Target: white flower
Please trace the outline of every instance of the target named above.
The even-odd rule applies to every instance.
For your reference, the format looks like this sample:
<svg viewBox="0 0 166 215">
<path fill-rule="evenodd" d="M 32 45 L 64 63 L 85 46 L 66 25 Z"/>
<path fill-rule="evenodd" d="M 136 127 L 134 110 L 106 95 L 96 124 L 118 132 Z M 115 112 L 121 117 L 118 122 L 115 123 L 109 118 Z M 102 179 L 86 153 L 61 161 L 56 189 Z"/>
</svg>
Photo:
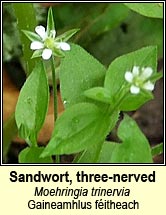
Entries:
<svg viewBox="0 0 166 215">
<path fill-rule="evenodd" d="M 148 80 L 151 76 L 153 72 L 152 68 L 150 67 L 148 67 L 140 69 L 140 67 L 136 66 L 134 66 L 132 71 L 126 71 L 125 76 L 125 80 L 131 84 L 130 88 L 130 92 L 133 94 L 138 94 L 140 91 L 140 89 L 144 89 L 150 91 L 152 91 L 154 88 L 154 84 L 149 80 Z"/>
<path fill-rule="evenodd" d="M 63 50 L 63 51 L 67 51 L 70 50 L 70 45 L 67 43 L 62 41 L 58 41 L 58 36 L 57 39 L 55 38 L 56 34 L 56 31 L 54 30 L 50 30 L 50 32 L 47 32 L 44 27 L 40 25 L 35 28 L 36 35 L 39 40 L 35 40 L 31 42 L 30 48 L 33 50 L 37 50 L 41 51 L 41 55 L 44 60 L 49 60 L 52 55 L 53 54 L 57 55 L 58 51 Z M 60 52 L 59 53 L 60 55 Z"/>
</svg>

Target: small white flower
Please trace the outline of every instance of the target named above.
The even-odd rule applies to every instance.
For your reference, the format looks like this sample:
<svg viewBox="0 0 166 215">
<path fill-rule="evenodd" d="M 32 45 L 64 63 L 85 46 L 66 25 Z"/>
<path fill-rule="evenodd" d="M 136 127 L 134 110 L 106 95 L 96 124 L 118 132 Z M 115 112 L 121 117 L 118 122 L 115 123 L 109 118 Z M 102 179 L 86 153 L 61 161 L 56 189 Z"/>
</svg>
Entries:
<svg viewBox="0 0 166 215">
<path fill-rule="evenodd" d="M 40 41 L 35 40 L 31 42 L 30 48 L 33 50 L 41 50 L 41 55 L 44 60 L 48 60 L 54 54 L 54 50 L 56 54 L 57 53 L 56 50 L 58 51 L 59 50 L 67 51 L 70 50 L 70 45 L 67 43 L 62 41 L 58 41 L 58 36 L 57 39 L 55 38 L 56 34 L 56 31 L 54 30 L 50 30 L 49 34 L 45 29 L 46 28 L 40 25 L 35 28 L 36 35 L 40 38 Z"/>
<path fill-rule="evenodd" d="M 75 34 L 80 30 L 78 29 L 73 29 L 69 30 L 58 36 L 56 36 L 56 33 L 54 20 L 52 8 L 50 7 L 48 11 L 47 20 L 47 27 L 45 28 L 44 26 L 40 25 L 35 27 L 35 32 L 28 31 L 26 30 L 22 30 L 25 35 L 29 38 L 31 42 L 30 49 L 34 50 L 34 52 L 32 56 L 32 58 L 41 57 L 46 60 L 48 60 L 51 56 L 64 57 L 64 52 L 62 51 L 69 51 L 70 49 L 70 45 L 65 41 L 67 41 Z"/>
<path fill-rule="evenodd" d="M 136 66 L 134 66 L 132 70 L 133 71 L 126 71 L 125 76 L 125 80 L 131 84 L 130 88 L 130 92 L 133 94 L 138 94 L 140 93 L 140 89 L 144 89 L 150 91 L 152 91 L 154 88 L 154 84 L 149 80 L 148 80 L 151 76 L 153 72 L 152 68 L 150 67 L 148 67 L 144 68 L 144 67 L 140 69 L 140 67 Z"/>
</svg>

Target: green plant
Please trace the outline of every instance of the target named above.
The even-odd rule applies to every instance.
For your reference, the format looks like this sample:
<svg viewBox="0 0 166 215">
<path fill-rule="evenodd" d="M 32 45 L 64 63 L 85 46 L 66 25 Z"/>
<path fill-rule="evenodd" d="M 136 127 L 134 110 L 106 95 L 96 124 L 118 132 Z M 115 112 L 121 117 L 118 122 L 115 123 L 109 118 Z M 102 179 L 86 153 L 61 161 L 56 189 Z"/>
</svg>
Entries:
<svg viewBox="0 0 166 215">
<path fill-rule="evenodd" d="M 34 52 L 32 58 L 37 58 L 35 66 L 21 90 L 16 109 L 15 117 L 20 137 L 26 140 L 29 146 L 20 152 L 19 159 L 20 163 L 49 163 L 53 161 L 51 156 L 56 155 L 56 163 L 60 163 L 60 156 L 66 154 L 74 154 L 74 158 L 73 163 L 152 163 L 152 154 L 149 142 L 134 120 L 126 114 L 118 127 L 117 135 L 120 141 L 109 142 L 105 140 L 108 133 L 111 132 L 119 121 L 120 112 L 137 110 L 144 104 L 154 98 L 152 93 L 156 81 L 162 77 L 162 74 L 157 72 L 157 47 L 153 45 L 141 48 L 133 52 L 121 56 L 112 61 L 107 69 L 96 59 L 80 46 L 73 43 L 70 44 L 65 42 L 79 30 L 77 29 L 70 30 L 56 38 L 56 34 L 52 9 L 50 8 L 48 12 L 47 26 L 46 31 L 43 26 L 36 27 L 36 33 L 25 30 L 23 30 L 24 34 L 31 40 L 31 48 Z M 37 141 L 37 137 L 46 116 L 48 105 L 49 95 L 47 75 L 45 65 L 46 60 L 50 64 L 52 72 L 52 80 L 54 91 L 54 109 L 55 127 L 53 131 L 51 139 L 46 147 L 39 147 Z M 57 118 L 57 111 L 55 58 L 62 58 L 59 68 L 60 72 L 59 74 L 61 93 L 65 109 L 63 114 Z M 42 61 L 37 60 L 42 57 Z"/>
</svg>

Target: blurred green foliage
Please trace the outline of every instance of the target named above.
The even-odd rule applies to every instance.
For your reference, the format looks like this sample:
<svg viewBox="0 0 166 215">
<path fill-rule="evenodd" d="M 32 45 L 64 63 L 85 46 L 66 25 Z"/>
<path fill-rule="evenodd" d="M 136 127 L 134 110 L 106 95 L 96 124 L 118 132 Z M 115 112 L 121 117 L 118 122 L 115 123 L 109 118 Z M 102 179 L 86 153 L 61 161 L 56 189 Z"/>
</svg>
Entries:
<svg viewBox="0 0 166 215">
<path fill-rule="evenodd" d="M 131 9 L 131 10 L 136 11 L 136 12 L 148 17 L 159 18 L 163 18 L 163 3 L 149 3 L 151 4 L 143 3 L 124 3 L 125 5 Z"/>
<path fill-rule="evenodd" d="M 142 47 L 150 45 L 158 45 L 159 57 L 162 57 L 163 49 L 163 19 L 148 18 L 130 10 L 122 3 L 60 3 L 53 6 L 54 15 L 57 32 L 59 34 L 69 29 L 76 28 L 81 28 L 80 32 L 75 36 L 74 41 L 83 47 L 98 59 L 106 66 L 114 59 L 118 56 Z M 11 5 L 3 3 L 3 42 L 4 46 L 3 55 L 3 60 L 8 61 L 15 56 L 19 57 L 21 54 L 21 46 L 16 27 L 16 20 Z M 37 20 L 39 24 L 46 25 L 46 20 L 47 8 L 43 8 L 40 4 L 34 3 L 36 11 Z"/>
<path fill-rule="evenodd" d="M 77 27 L 81 29 L 78 35 L 75 39 L 75 43 L 76 42 L 83 47 L 88 51 L 95 57 L 101 61 L 104 65 L 108 66 L 112 60 L 121 55 L 149 45 L 158 45 L 158 55 L 161 59 L 163 52 L 163 20 L 159 19 L 151 18 L 143 16 L 134 12 L 121 3 L 70 3 L 68 4 L 64 4 L 54 7 L 55 20 L 57 25 L 57 29 L 63 31 L 72 28 Z"/>
<path fill-rule="evenodd" d="M 3 62 L 5 62 L 9 61 L 13 58 L 19 57 L 22 53 L 21 52 L 21 44 L 19 39 L 19 35 L 16 26 L 16 19 L 14 13 L 14 11 L 11 5 L 11 4 L 6 3 L 8 4 L 3 4 Z"/>
<path fill-rule="evenodd" d="M 159 19 L 155 19 L 144 17 L 131 11 L 130 12 L 129 16 L 125 19 L 121 25 L 108 32 L 107 34 L 103 35 L 103 37 L 99 39 L 95 42 L 95 47 L 91 44 L 89 48 L 89 50 L 96 58 L 100 59 L 103 64 L 108 65 L 111 61 L 117 57 L 145 46 L 153 45 L 157 45 L 158 49 L 158 58 L 162 58 L 163 54 L 163 20 Z M 98 50 L 97 52 L 94 50 Z"/>
<path fill-rule="evenodd" d="M 17 26 L 17 22 L 14 9 L 12 3 L 3 3 L 3 62 L 8 62 L 14 59 L 18 58 L 22 56 L 22 45 L 20 39 L 19 32 Z M 46 8 L 41 7 L 39 4 L 33 4 L 36 14 L 36 18 L 39 24 L 45 21 L 47 12 L 46 13 Z M 25 7 L 27 6 L 25 5 L 24 5 Z"/>
</svg>

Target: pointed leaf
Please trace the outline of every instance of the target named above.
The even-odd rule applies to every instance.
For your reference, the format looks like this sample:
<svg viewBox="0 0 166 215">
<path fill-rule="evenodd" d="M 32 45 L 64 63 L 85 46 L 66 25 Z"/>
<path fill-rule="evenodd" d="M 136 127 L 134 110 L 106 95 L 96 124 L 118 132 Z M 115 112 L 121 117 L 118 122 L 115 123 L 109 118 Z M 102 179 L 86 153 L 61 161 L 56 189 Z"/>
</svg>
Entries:
<svg viewBox="0 0 166 215">
<path fill-rule="evenodd" d="M 59 57 L 64 57 L 65 55 L 65 54 L 62 50 L 54 48 L 53 51 L 53 55 Z"/>
<path fill-rule="evenodd" d="M 152 146 L 151 153 L 152 151 L 152 156 L 156 156 L 164 152 L 164 145 L 165 144 L 161 143 L 159 144 L 158 144 L 153 147 Z"/>
<path fill-rule="evenodd" d="M 102 113 L 96 105 L 88 103 L 79 103 L 69 108 L 60 116 L 56 122 L 52 137 L 46 148 L 43 153 L 42 156 L 54 155 L 59 154 L 70 154 L 79 152 L 93 145 L 101 142 L 102 143 L 106 136 L 109 130 L 110 123 L 110 119 L 108 115 Z"/>
<path fill-rule="evenodd" d="M 28 40 L 35 41 L 40 41 L 41 43 L 41 39 L 40 36 L 33 32 L 31 32 L 26 30 L 22 30 L 22 32 L 30 39 Z"/>
<path fill-rule="evenodd" d="M 56 38 L 55 40 L 57 41 L 61 41 L 65 42 L 69 40 L 73 35 L 77 33 L 80 29 L 72 29 L 64 33 L 57 37 Z"/>
<path fill-rule="evenodd" d="M 43 56 L 42 55 L 43 50 L 35 50 L 33 53 L 31 58 L 35 58 Z"/>
<path fill-rule="evenodd" d="M 49 35 L 51 30 L 55 30 L 55 28 L 54 19 L 53 14 L 51 6 L 48 11 L 47 24 L 47 30 L 46 30 L 48 35 Z"/>
<path fill-rule="evenodd" d="M 103 144 L 104 140 L 103 138 L 102 142 L 99 142 L 94 145 L 91 146 L 87 148 L 88 149 L 78 155 L 74 161 L 76 163 L 98 163 L 100 160 L 100 156 L 103 156 L 101 155 L 103 148 Z M 105 128 L 106 130 L 110 132 L 115 126 L 117 121 L 118 121 L 119 113 L 120 112 L 116 111 L 110 116 L 112 117 L 108 117 L 106 114 L 105 117 L 109 118 L 110 124 L 109 123 L 109 128 Z M 102 125 L 102 121 L 99 121 L 97 122 L 100 127 Z M 105 120 L 104 118 L 103 120 Z"/>
<path fill-rule="evenodd" d="M 17 21 L 17 27 L 19 31 L 19 36 L 20 36 L 23 54 L 23 58 L 25 65 L 25 71 L 27 76 L 31 73 L 35 65 L 35 61 L 31 59 L 32 52 L 30 49 L 30 42 L 28 38 L 22 32 L 22 30 L 33 32 L 37 24 L 36 17 L 36 12 L 33 3 L 27 2 L 21 2 L 23 3 L 17 2 L 13 2 L 12 4 L 14 9 Z"/>
<path fill-rule="evenodd" d="M 89 149 L 85 150 L 76 156 L 76 157 L 73 161 L 73 163 L 98 163 L 98 161 L 101 149 L 102 149 L 103 142 L 99 142 L 96 144 L 94 144 L 87 148 Z"/>
<path fill-rule="evenodd" d="M 48 84 L 46 75 L 44 67 L 42 62 L 38 62 L 40 63 L 37 63 L 34 69 L 26 81 L 20 92 L 20 93 L 16 107 L 15 117 L 17 126 L 19 130 L 20 137 L 24 139 L 29 139 L 30 143 L 31 144 L 35 144 L 37 135 L 42 126 L 44 122 L 47 111 L 48 103 Z"/>
<path fill-rule="evenodd" d="M 161 78 L 162 78 L 163 74 L 160 72 L 159 72 L 155 74 L 150 78 L 150 81 L 154 83 Z"/>
</svg>

